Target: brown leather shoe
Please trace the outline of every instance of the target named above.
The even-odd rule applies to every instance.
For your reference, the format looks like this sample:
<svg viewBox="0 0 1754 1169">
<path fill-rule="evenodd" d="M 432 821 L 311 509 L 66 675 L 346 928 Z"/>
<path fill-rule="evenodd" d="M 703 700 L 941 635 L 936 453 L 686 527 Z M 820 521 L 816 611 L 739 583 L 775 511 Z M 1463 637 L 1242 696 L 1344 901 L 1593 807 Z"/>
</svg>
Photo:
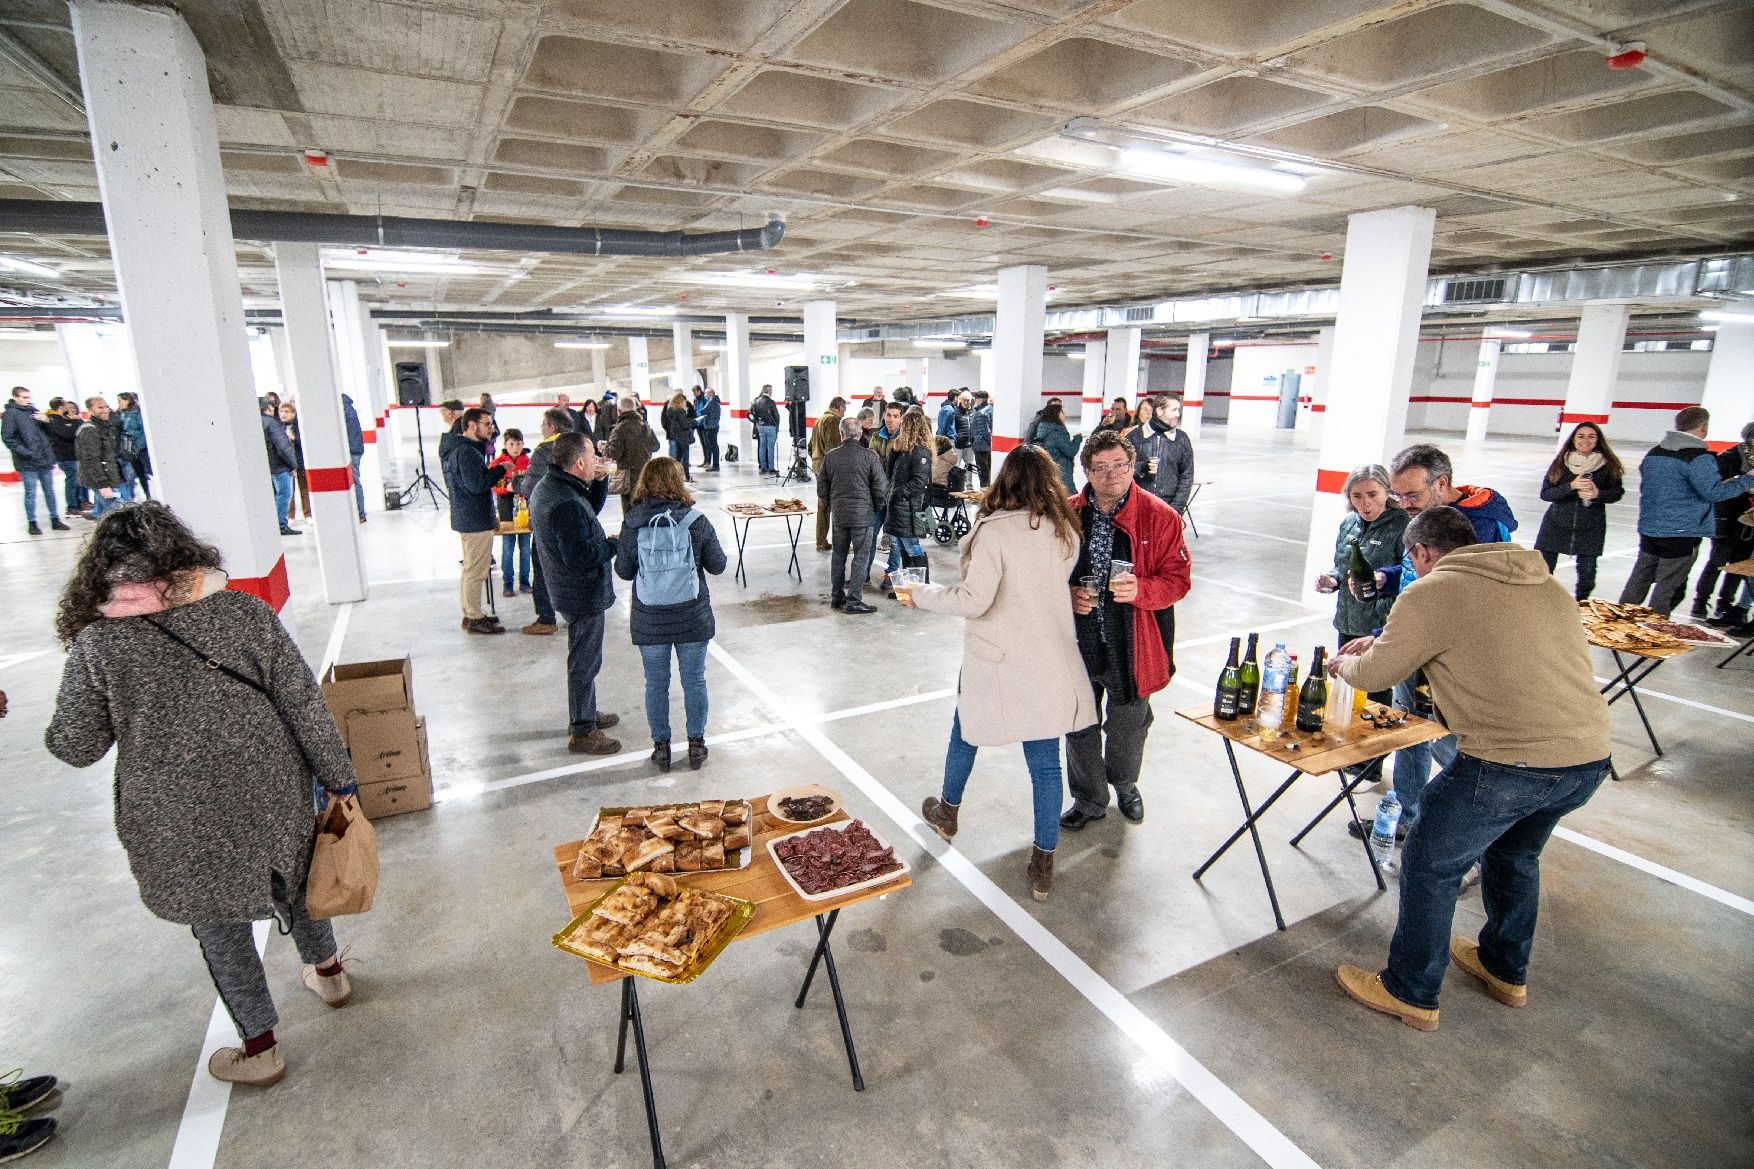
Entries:
<svg viewBox="0 0 1754 1169">
<path fill-rule="evenodd" d="M 1422 1031 L 1436 1031 L 1439 1026 L 1439 1010 L 1419 1008 L 1398 999 L 1383 986 L 1380 975 L 1351 965 L 1341 965 L 1336 972 L 1336 980 L 1348 996 L 1368 1008 L 1399 1018 L 1404 1024 Z"/>
<path fill-rule="evenodd" d="M 619 741 L 608 737 L 599 729 L 593 729 L 588 735 L 570 735 L 568 739 L 568 749 L 571 753 L 602 756 L 618 754 L 622 748 Z"/>
<path fill-rule="evenodd" d="M 1527 1003 L 1527 986 L 1514 984 L 1498 978 L 1486 970 L 1480 960 L 1478 942 L 1460 937 L 1453 937 L 1450 946 L 1451 960 L 1457 967 L 1482 981 L 1489 996 L 1509 1007 L 1524 1007 Z"/>
<path fill-rule="evenodd" d="M 1048 899 L 1053 877 L 1054 851 L 1032 846 L 1032 855 L 1028 868 L 1028 875 L 1033 899 L 1042 903 Z"/>
<path fill-rule="evenodd" d="M 604 730 L 614 727 L 620 722 L 619 715 L 614 713 L 598 711 L 595 715 L 595 722 L 597 729 Z"/>
<path fill-rule="evenodd" d="M 502 634 L 506 632 L 503 626 L 486 618 L 466 620 L 463 625 L 464 630 L 470 633 L 480 635 L 493 635 Z"/>
<path fill-rule="evenodd" d="M 556 624 L 537 621 L 522 627 L 521 632 L 526 635 L 550 635 L 555 633 L 558 627 Z"/>
<path fill-rule="evenodd" d="M 949 841 L 955 836 L 958 830 L 959 805 L 948 804 L 935 797 L 927 797 L 922 805 L 922 816 L 944 840 Z"/>
</svg>

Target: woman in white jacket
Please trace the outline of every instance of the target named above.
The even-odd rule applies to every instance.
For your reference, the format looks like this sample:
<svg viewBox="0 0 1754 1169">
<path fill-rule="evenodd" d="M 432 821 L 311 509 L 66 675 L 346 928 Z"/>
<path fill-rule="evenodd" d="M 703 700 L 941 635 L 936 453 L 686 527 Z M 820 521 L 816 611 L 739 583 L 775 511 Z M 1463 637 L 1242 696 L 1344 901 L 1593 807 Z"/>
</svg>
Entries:
<svg viewBox="0 0 1754 1169">
<path fill-rule="evenodd" d="M 962 795 L 979 747 L 1022 743 L 1034 791 L 1034 848 L 1028 870 L 1032 894 L 1037 901 L 1048 898 L 1063 799 L 1060 739 L 1097 721 L 1095 702 L 1075 639 L 1069 577 L 1078 557 L 1079 531 L 1054 462 L 1039 448 L 1023 446 L 1007 457 L 981 505 L 975 525 L 961 543 L 962 582 L 952 586 L 922 586 L 896 595 L 906 605 L 965 618 L 964 656 L 941 796 L 925 799 L 921 814 L 945 840 L 955 836 Z"/>
</svg>

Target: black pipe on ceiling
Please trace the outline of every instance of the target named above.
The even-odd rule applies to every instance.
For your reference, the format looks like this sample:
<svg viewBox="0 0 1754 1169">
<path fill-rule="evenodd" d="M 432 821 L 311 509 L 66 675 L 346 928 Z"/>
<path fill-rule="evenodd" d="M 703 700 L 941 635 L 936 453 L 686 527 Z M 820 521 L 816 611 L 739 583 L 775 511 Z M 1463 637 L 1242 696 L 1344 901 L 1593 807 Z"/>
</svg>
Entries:
<svg viewBox="0 0 1754 1169">
<path fill-rule="evenodd" d="M 233 236 L 237 239 L 361 246 L 469 249 L 633 257 L 680 258 L 770 249 L 784 239 L 784 222 L 775 215 L 760 228 L 698 233 L 664 232 L 606 228 L 571 228 L 546 225 L 237 209 L 231 212 Z M 0 231 L 60 235 L 108 235 L 102 204 L 0 199 Z"/>
</svg>

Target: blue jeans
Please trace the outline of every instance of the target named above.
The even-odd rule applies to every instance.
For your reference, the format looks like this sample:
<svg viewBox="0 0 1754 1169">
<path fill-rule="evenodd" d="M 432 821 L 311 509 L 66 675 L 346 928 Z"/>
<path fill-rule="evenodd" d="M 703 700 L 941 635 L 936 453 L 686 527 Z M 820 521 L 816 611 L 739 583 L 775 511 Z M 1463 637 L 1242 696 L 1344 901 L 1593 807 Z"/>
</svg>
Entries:
<svg viewBox="0 0 1754 1169">
<path fill-rule="evenodd" d="M 513 588 L 513 562 L 515 558 L 521 563 L 517 582 L 525 589 L 531 588 L 531 536 L 528 532 L 502 535 L 500 556 L 503 586 L 506 590 Z M 522 554 L 514 558 L 514 553 Z"/>
<path fill-rule="evenodd" d="M 1396 752 L 1394 758 L 1392 786 L 1402 807 L 1403 822 L 1409 832 L 1419 813 L 1422 793 L 1431 775 L 1431 766 L 1434 758 L 1440 768 L 1449 766 L 1457 756 L 1456 736 L 1450 735 L 1442 739 L 1413 746 Z M 1413 711 L 1415 698 L 1413 679 L 1408 679 L 1394 687 L 1394 702 L 1403 709 Z"/>
<path fill-rule="evenodd" d="M 1063 779 L 1058 738 L 1024 741 L 1022 745 L 1033 788 L 1034 840 L 1035 846 L 1047 852 L 1056 848 L 1059 833 L 1059 819 L 1063 794 Z M 960 805 L 978 750 L 962 738 L 959 711 L 954 714 L 947 752 L 941 798 L 947 804 Z"/>
<path fill-rule="evenodd" d="M 121 474 L 122 482 L 116 492 L 122 502 L 132 502 L 135 497 L 135 485 L 139 478 L 137 470 L 130 460 L 123 458 L 118 463 Z"/>
<path fill-rule="evenodd" d="M 92 507 L 88 517 L 94 520 L 100 518 L 108 512 L 121 505 L 124 501 L 119 488 L 113 488 L 111 498 L 104 499 L 97 488 L 88 489 L 91 495 Z"/>
<path fill-rule="evenodd" d="M 670 457 L 674 459 L 682 465 L 686 477 L 691 478 L 689 467 L 689 454 L 692 443 L 680 442 L 672 440 L 668 445 Z"/>
<path fill-rule="evenodd" d="M 597 726 L 596 680 L 602 664 L 605 627 L 605 618 L 602 612 L 587 614 L 562 612 L 560 616 L 566 621 L 568 640 L 566 665 L 567 673 L 569 717 L 569 736 L 588 736 Z"/>
<path fill-rule="evenodd" d="M 281 531 L 290 530 L 286 519 L 287 513 L 291 506 L 295 490 L 295 479 L 290 471 L 276 471 L 272 476 L 277 522 Z"/>
<path fill-rule="evenodd" d="M 79 485 L 77 460 L 70 460 L 57 463 L 64 478 L 64 503 L 67 511 L 72 512 L 84 504 L 87 497 L 87 491 Z"/>
<path fill-rule="evenodd" d="M 758 469 L 766 471 L 777 471 L 776 460 L 778 426 L 758 426 L 756 430 L 758 447 Z"/>
<path fill-rule="evenodd" d="M 704 738 L 708 714 L 708 696 L 705 672 L 708 641 L 687 643 L 644 645 L 638 646 L 644 668 L 646 713 L 653 743 L 671 740 L 670 707 L 670 659 L 673 648 L 684 695 L 686 732 L 689 739 Z"/>
<path fill-rule="evenodd" d="M 28 524 L 37 523 L 36 492 L 39 485 L 47 507 L 51 521 L 59 520 L 59 512 L 54 492 L 53 481 L 53 468 L 39 471 L 25 470 L 19 471 L 24 489 L 24 507 Z"/>
<path fill-rule="evenodd" d="M 366 516 L 365 499 L 363 485 L 360 478 L 360 469 L 363 456 L 353 456 L 351 460 L 352 477 L 356 502 L 359 518 L 363 520 Z"/>
<path fill-rule="evenodd" d="M 1482 896 L 1487 920 L 1478 938 L 1481 964 L 1494 976 L 1515 985 L 1524 985 L 1538 909 L 1540 853 L 1561 817 L 1588 802 L 1607 773 L 1608 759 L 1564 768 L 1535 768 L 1493 763 L 1460 754 L 1425 787 L 1421 820 L 1408 837 L 1401 866 L 1399 916 L 1382 982 L 1395 997 L 1420 1008 L 1436 1009 L 1446 967 L 1451 927 L 1462 877 L 1474 863 L 1480 862 Z"/>
<path fill-rule="evenodd" d="M 891 543 L 884 575 L 891 575 L 901 566 L 903 552 L 910 558 L 917 559 L 923 558 L 924 553 L 919 540 L 911 537 L 892 536 Z"/>
</svg>

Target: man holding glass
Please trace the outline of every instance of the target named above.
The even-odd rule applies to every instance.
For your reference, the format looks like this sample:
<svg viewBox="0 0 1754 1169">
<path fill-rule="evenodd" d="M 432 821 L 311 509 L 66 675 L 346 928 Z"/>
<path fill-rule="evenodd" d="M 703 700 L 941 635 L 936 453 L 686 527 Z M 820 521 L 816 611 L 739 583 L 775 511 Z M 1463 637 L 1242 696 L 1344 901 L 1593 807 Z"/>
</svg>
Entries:
<svg viewBox="0 0 1754 1169">
<path fill-rule="evenodd" d="M 1080 551 L 1070 582 L 1077 640 L 1098 707 L 1099 723 L 1066 736 L 1072 807 L 1061 817 L 1062 828 L 1075 831 L 1105 816 L 1111 786 L 1122 815 L 1133 824 L 1144 820 L 1143 802 L 1137 786 L 1145 741 L 1153 719 L 1148 696 L 1167 686 L 1173 673 L 1174 605 L 1190 591 L 1190 564 L 1179 515 L 1165 502 L 1134 484 L 1135 449 L 1114 431 L 1098 431 L 1087 440 L 1080 455 L 1089 481 L 1085 490 L 1068 500 L 1081 525 Z"/>
</svg>

